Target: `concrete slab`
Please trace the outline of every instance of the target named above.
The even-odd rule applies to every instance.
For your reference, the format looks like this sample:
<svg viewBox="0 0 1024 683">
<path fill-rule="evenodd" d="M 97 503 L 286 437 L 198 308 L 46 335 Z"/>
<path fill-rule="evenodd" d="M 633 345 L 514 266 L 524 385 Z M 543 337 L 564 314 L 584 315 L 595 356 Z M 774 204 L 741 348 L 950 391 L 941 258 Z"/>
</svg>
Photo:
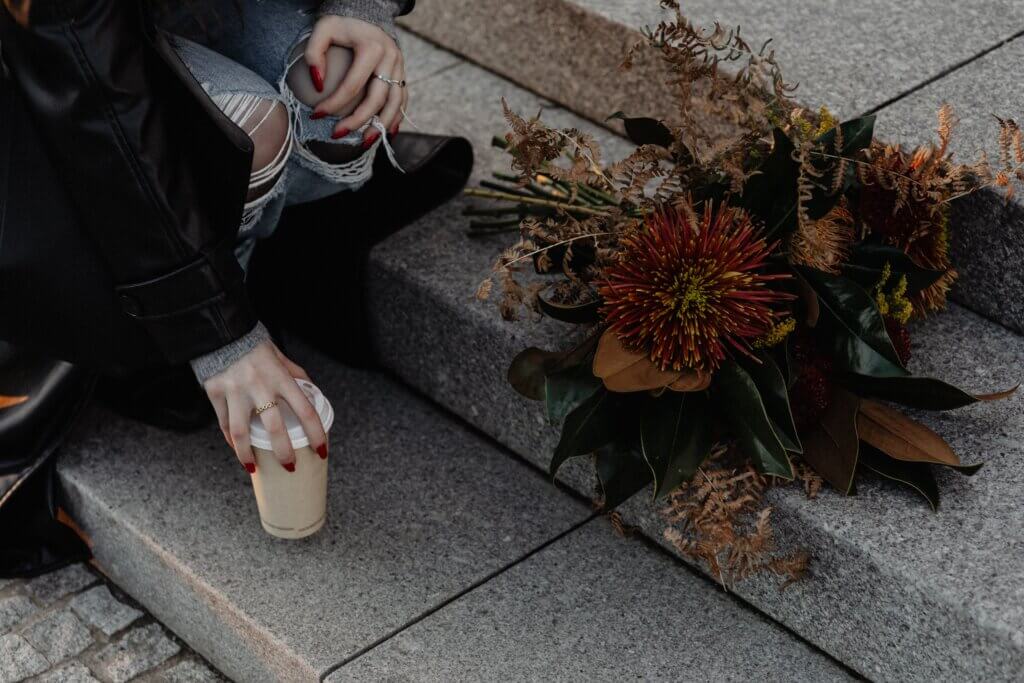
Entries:
<svg viewBox="0 0 1024 683">
<path fill-rule="evenodd" d="M 303 357 L 334 404 L 337 416 L 332 435 L 330 516 L 324 531 L 302 542 L 274 541 L 260 529 L 248 477 L 224 446 L 218 429 L 191 435 L 168 434 L 95 411 L 86 422 L 92 423 L 69 448 L 59 468 L 75 517 L 93 539 L 98 562 L 112 579 L 219 669 L 236 680 L 314 680 L 323 672 L 587 517 L 590 510 L 556 490 L 535 473 L 380 376 L 318 365 L 316 358 Z"/>
<path fill-rule="evenodd" d="M 328 682 L 377 680 L 406 681 L 449 680 L 466 681 L 531 680 L 583 681 L 640 679 L 648 681 L 666 680 L 745 681 L 754 680 L 823 681 L 854 680 L 839 665 L 660 553 L 653 553 L 643 541 L 616 537 L 607 522 L 591 522 L 330 675 Z"/>
</svg>

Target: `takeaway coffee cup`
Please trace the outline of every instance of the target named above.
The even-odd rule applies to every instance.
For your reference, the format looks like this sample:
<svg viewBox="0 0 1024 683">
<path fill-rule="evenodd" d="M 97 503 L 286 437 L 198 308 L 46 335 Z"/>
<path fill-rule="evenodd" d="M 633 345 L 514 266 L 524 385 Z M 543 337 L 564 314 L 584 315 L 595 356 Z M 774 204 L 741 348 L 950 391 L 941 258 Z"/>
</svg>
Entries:
<svg viewBox="0 0 1024 683">
<path fill-rule="evenodd" d="M 328 461 L 319 457 L 311 447 L 309 440 L 296 416 L 283 400 L 270 410 L 280 410 L 295 454 L 295 472 L 285 470 L 274 455 L 269 434 L 258 415 L 253 417 L 250 427 L 250 436 L 257 467 L 252 480 L 262 526 L 270 534 L 279 538 L 298 539 L 314 534 L 323 526 L 326 518 L 326 502 Z M 325 432 L 329 432 L 334 418 L 333 408 L 317 387 L 310 382 L 296 379 L 298 385 L 310 400 L 320 418 Z"/>
</svg>

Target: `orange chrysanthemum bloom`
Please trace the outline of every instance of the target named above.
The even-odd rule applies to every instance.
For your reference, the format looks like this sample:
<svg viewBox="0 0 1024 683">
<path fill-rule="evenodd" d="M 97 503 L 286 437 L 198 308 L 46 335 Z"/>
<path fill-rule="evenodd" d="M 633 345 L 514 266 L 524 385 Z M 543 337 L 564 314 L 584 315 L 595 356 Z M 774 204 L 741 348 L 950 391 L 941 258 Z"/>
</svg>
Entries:
<svg viewBox="0 0 1024 683">
<path fill-rule="evenodd" d="M 604 269 L 599 290 L 605 301 L 601 314 L 626 347 L 646 354 L 663 370 L 693 369 L 710 372 L 718 368 L 730 348 L 747 355 L 753 341 L 769 332 L 777 316 L 772 306 L 793 296 L 770 288 L 770 283 L 790 276 L 765 273 L 765 261 L 776 246 L 767 244 L 744 211 L 725 207 L 714 209 L 707 203 L 701 216 L 690 208 L 671 208 L 650 215 L 637 233 L 625 238 L 617 261 Z"/>
</svg>

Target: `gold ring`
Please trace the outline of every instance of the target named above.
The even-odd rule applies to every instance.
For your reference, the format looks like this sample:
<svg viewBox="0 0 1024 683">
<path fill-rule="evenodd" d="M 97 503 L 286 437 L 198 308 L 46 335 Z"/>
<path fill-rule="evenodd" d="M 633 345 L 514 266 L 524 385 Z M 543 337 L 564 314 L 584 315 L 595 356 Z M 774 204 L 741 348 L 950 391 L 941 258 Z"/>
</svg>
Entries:
<svg viewBox="0 0 1024 683">
<path fill-rule="evenodd" d="M 279 404 L 275 401 L 270 401 L 256 408 L 256 414 L 258 415 L 277 406 Z"/>
</svg>

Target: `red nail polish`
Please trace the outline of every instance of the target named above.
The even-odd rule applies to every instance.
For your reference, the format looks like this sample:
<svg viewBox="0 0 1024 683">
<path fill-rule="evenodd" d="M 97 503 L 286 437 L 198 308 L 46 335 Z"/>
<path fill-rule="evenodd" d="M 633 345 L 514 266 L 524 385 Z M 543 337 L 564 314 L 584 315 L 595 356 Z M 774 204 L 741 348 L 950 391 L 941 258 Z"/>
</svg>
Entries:
<svg viewBox="0 0 1024 683">
<path fill-rule="evenodd" d="M 244 466 L 246 470 L 250 475 L 255 474 L 256 470 L 256 467 L 255 463 L 245 463 Z"/>
<path fill-rule="evenodd" d="M 293 473 L 295 472 L 296 468 L 295 462 L 294 461 L 290 463 L 285 463 L 282 465 L 288 472 Z"/>
<path fill-rule="evenodd" d="M 327 116 L 327 113 L 322 111 L 315 111 L 310 115 L 310 119 L 315 120 L 321 119 Z"/>
<path fill-rule="evenodd" d="M 350 134 L 350 130 L 346 128 L 342 128 L 332 133 L 332 139 L 339 139 L 344 137 Z"/>
<path fill-rule="evenodd" d="M 320 458 L 326 460 L 328 457 L 328 449 L 326 444 L 321 444 L 316 450 L 316 451 Z"/>
<path fill-rule="evenodd" d="M 318 67 L 311 65 L 309 68 L 311 78 L 315 87 L 318 92 L 322 92 L 324 88 L 324 82 L 323 77 Z"/>
<path fill-rule="evenodd" d="M 379 135 L 375 133 L 366 138 L 363 144 L 363 149 L 368 150 L 376 141 Z"/>
<path fill-rule="evenodd" d="M 393 128 L 391 129 L 390 134 L 392 136 L 396 136 L 399 131 L 399 124 L 395 124 Z"/>
</svg>

